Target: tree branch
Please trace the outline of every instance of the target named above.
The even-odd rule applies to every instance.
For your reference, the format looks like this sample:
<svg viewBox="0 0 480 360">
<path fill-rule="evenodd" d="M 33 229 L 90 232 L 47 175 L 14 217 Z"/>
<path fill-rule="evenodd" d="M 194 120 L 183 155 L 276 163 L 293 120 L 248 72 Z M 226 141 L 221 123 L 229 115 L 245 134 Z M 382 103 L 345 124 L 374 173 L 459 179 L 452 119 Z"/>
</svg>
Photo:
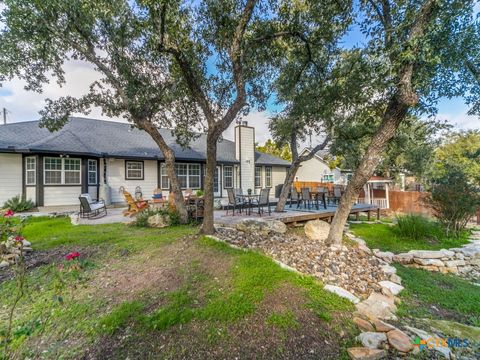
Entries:
<svg viewBox="0 0 480 360">
<path fill-rule="evenodd" d="M 322 150 L 329 144 L 330 140 L 330 136 L 328 134 L 322 143 L 318 144 L 312 149 L 311 149 L 309 153 L 305 155 L 303 155 L 297 158 L 297 162 L 299 163 L 304 162 L 313 158 L 318 151 Z"/>
</svg>

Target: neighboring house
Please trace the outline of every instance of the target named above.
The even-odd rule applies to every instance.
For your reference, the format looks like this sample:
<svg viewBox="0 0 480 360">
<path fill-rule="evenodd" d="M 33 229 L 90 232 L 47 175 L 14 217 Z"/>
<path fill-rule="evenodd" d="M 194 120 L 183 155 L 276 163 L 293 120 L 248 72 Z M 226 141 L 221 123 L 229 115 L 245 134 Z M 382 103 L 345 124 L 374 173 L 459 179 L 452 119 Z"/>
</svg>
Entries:
<svg viewBox="0 0 480 360">
<path fill-rule="evenodd" d="M 323 158 L 329 153 L 325 151 L 319 151 L 309 160 L 302 163 L 296 174 L 296 180 L 302 182 L 317 182 L 341 184 L 347 184 L 346 175 L 337 167 L 330 169 L 329 165 Z M 300 156 L 308 154 L 312 151 L 310 148 L 305 148 L 300 154 Z"/>
<path fill-rule="evenodd" d="M 139 186 L 145 199 L 150 198 L 156 188 L 161 188 L 165 196 L 169 193 L 169 184 L 162 153 L 148 134 L 125 123 L 81 118 L 72 118 L 61 130 L 52 133 L 40 127 L 38 121 L 14 123 L 0 126 L 0 206 L 8 199 L 16 195 L 20 195 L 35 202 L 37 206 L 71 205 L 78 204 L 78 194 L 88 192 L 95 198 L 102 196 L 111 197 L 111 203 L 120 203 L 125 200 L 119 190 L 122 186 L 133 194 Z M 223 140 L 218 142 L 217 157 L 217 168 L 215 176 L 215 197 L 226 197 L 226 188 L 250 189 L 257 191 L 262 187 L 273 187 L 284 182 L 289 162 L 268 154 L 255 151 L 255 130 L 244 122 L 235 128 L 235 141 Z M 177 172 L 182 188 L 203 189 L 206 156 L 206 136 L 202 134 L 186 148 L 182 148 L 168 129 L 160 129 L 162 135 L 175 152 Z M 110 188 L 110 196 L 106 190 L 104 183 Z"/>
</svg>

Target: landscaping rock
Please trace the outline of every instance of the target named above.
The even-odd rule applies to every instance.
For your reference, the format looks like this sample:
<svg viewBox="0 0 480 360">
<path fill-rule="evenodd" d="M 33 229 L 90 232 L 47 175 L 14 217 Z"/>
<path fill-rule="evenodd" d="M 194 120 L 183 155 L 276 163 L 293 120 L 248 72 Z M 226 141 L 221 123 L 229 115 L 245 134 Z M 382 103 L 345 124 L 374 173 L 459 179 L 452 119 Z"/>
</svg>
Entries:
<svg viewBox="0 0 480 360">
<path fill-rule="evenodd" d="M 147 220 L 147 221 L 150 227 L 155 228 L 161 228 L 170 226 L 171 222 L 169 215 L 165 214 L 157 214 L 150 216 Z"/>
<path fill-rule="evenodd" d="M 0 269 L 3 268 L 9 267 L 9 265 L 10 265 L 8 261 L 4 260 L 3 259 L 0 263 Z"/>
<path fill-rule="evenodd" d="M 387 263 L 391 263 L 395 254 L 391 252 L 383 252 L 377 249 L 374 249 L 373 252 L 374 255 L 379 258 L 387 262 Z"/>
<path fill-rule="evenodd" d="M 445 265 L 446 267 L 450 267 L 465 266 L 466 264 L 467 263 L 463 260 L 451 260 L 449 261 L 445 261 Z"/>
<path fill-rule="evenodd" d="M 353 322 L 357 325 L 360 330 L 368 332 L 374 332 L 375 330 L 374 326 L 368 321 L 358 317 L 354 317 L 353 320 Z"/>
<path fill-rule="evenodd" d="M 392 266 L 388 265 L 384 265 L 383 267 L 382 265 L 382 271 L 387 275 L 397 274 L 396 273 L 396 268 Z"/>
<path fill-rule="evenodd" d="M 23 246 L 26 247 L 31 247 L 32 244 L 28 241 L 24 239 L 22 241 Z"/>
<path fill-rule="evenodd" d="M 424 250 L 412 250 L 407 253 L 411 254 L 414 258 L 427 259 L 440 259 L 444 257 L 452 257 L 456 254 L 452 251 L 446 250 L 443 249 L 438 251 Z"/>
<path fill-rule="evenodd" d="M 373 349 L 365 347 L 354 347 L 347 349 L 347 352 L 351 360 L 379 360 L 385 357 L 387 355 L 386 354 L 385 350 Z"/>
<path fill-rule="evenodd" d="M 361 342 L 364 347 L 366 347 L 374 349 L 379 349 L 383 348 L 383 346 L 387 341 L 387 337 L 385 333 L 379 332 L 364 332 L 357 336 L 357 341 Z"/>
<path fill-rule="evenodd" d="M 394 326 L 384 322 L 378 319 L 371 319 L 372 323 L 374 326 L 376 331 L 379 332 L 385 332 L 385 333 L 390 331 L 396 329 Z"/>
<path fill-rule="evenodd" d="M 396 274 L 392 274 L 391 276 L 390 274 L 390 281 L 391 281 L 397 284 L 401 284 L 402 283 L 402 279 Z"/>
<path fill-rule="evenodd" d="M 393 260 L 395 262 L 397 262 L 401 264 L 409 264 L 413 262 L 413 258 L 414 258 L 413 254 L 407 253 L 404 253 L 400 254 L 394 255 Z"/>
<path fill-rule="evenodd" d="M 328 236 L 329 230 L 330 230 L 330 226 L 327 222 L 320 220 L 313 220 L 309 221 L 305 224 L 304 229 L 305 234 L 309 239 L 322 242 L 325 241 Z"/>
<path fill-rule="evenodd" d="M 390 281 L 382 281 L 378 284 L 383 288 L 381 289 L 385 288 L 389 290 L 394 296 L 399 294 L 404 288 L 404 287 L 400 285 Z"/>
<path fill-rule="evenodd" d="M 414 349 L 413 348 L 413 347 L 411 339 L 402 331 L 398 329 L 394 329 L 396 330 L 388 331 L 387 336 L 389 344 L 399 351 L 407 353 Z"/>
<path fill-rule="evenodd" d="M 375 292 L 370 295 L 368 299 L 356 304 L 357 311 L 361 314 L 371 319 L 375 319 L 375 318 L 387 320 L 397 320 L 395 313 L 397 309 L 393 298 L 384 295 L 376 292 Z"/>
<path fill-rule="evenodd" d="M 420 265 L 425 266 L 434 266 L 441 267 L 445 266 L 443 261 L 438 259 L 428 259 L 418 258 L 414 258 L 414 262 Z"/>
<path fill-rule="evenodd" d="M 334 293 L 339 296 L 347 299 L 353 303 L 356 304 L 360 302 L 360 299 L 348 291 L 340 287 L 333 285 L 328 284 L 324 286 L 324 289 L 330 292 Z"/>
<path fill-rule="evenodd" d="M 269 235 L 271 232 L 279 234 L 283 234 L 286 233 L 287 229 L 286 225 L 282 222 L 277 220 L 267 220 L 259 218 L 260 219 L 244 219 L 235 225 L 236 229 L 243 232 L 257 234 L 265 236 Z"/>
</svg>

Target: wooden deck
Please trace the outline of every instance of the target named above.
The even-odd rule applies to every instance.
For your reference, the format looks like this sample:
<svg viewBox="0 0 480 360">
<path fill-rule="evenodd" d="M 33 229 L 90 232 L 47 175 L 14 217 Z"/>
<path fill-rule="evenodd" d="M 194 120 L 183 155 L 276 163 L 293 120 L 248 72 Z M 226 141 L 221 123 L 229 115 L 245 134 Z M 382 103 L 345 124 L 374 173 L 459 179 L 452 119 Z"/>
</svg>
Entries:
<svg viewBox="0 0 480 360">
<path fill-rule="evenodd" d="M 288 224 L 294 225 L 311 220 L 321 219 L 330 222 L 335 214 L 337 207 L 335 206 L 328 206 L 327 209 L 320 208 L 319 210 L 315 209 L 308 209 L 298 208 L 298 210 L 295 205 L 292 208 L 286 207 L 284 212 L 278 213 L 272 211 L 271 215 L 262 215 L 261 218 L 272 220 L 278 220 Z M 225 210 L 215 211 L 215 223 L 225 225 L 235 224 L 246 218 L 259 218 L 260 216 L 254 212 L 249 216 L 244 213 L 240 214 L 236 213 L 233 217 L 231 209 L 227 215 Z M 361 204 L 357 204 L 352 207 L 349 215 L 355 215 L 356 219 L 358 220 L 360 213 L 366 213 L 369 221 L 373 214 L 378 220 L 380 216 L 380 207 L 373 205 Z"/>
</svg>

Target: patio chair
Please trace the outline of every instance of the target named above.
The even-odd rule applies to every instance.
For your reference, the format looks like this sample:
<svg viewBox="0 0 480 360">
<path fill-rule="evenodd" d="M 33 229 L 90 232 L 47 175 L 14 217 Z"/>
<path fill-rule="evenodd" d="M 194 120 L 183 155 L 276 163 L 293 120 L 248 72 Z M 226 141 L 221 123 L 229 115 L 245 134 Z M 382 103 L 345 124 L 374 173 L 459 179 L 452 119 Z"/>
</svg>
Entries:
<svg viewBox="0 0 480 360">
<path fill-rule="evenodd" d="M 295 187 L 293 186 L 292 185 L 290 192 L 290 209 L 292 206 L 293 201 L 295 201 L 297 205 L 297 209 L 300 205 L 301 200 L 297 191 Z"/>
<path fill-rule="evenodd" d="M 107 211 L 106 206 L 104 200 L 100 199 L 97 201 L 93 201 L 90 194 L 86 193 L 79 196 L 80 206 L 80 217 L 85 218 L 91 218 L 102 217 L 107 215 Z"/>
<path fill-rule="evenodd" d="M 245 204 L 241 198 L 237 196 L 236 195 L 233 189 L 227 189 L 228 200 L 227 215 L 230 208 L 231 207 L 233 207 L 232 217 L 233 216 L 235 215 L 235 210 L 238 209 L 241 214 L 243 208 Z"/>
<path fill-rule="evenodd" d="M 333 202 L 339 204 L 342 195 L 342 191 L 341 187 L 335 186 L 333 190 L 333 196 L 332 198 Z"/>
<path fill-rule="evenodd" d="M 123 190 L 123 194 L 126 202 L 128 206 L 128 209 L 123 211 L 123 215 L 132 217 L 132 216 L 136 215 L 144 210 L 149 208 L 149 206 L 148 201 L 142 200 L 134 200 L 132 196 L 129 192 Z"/>
<path fill-rule="evenodd" d="M 270 188 L 264 188 L 260 190 L 260 194 L 258 200 L 254 199 L 255 202 L 256 200 L 256 204 L 254 203 L 258 208 L 258 212 L 260 216 L 265 212 L 264 207 L 267 207 L 268 211 L 268 214 L 271 215 L 271 209 L 269 199 Z"/>
<path fill-rule="evenodd" d="M 301 201 L 303 202 L 304 208 L 306 208 L 310 209 L 312 202 L 310 191 L 310 189 L 308 188 L 302 188 L 301 191 L 302 198 Z"/>
</svg>

